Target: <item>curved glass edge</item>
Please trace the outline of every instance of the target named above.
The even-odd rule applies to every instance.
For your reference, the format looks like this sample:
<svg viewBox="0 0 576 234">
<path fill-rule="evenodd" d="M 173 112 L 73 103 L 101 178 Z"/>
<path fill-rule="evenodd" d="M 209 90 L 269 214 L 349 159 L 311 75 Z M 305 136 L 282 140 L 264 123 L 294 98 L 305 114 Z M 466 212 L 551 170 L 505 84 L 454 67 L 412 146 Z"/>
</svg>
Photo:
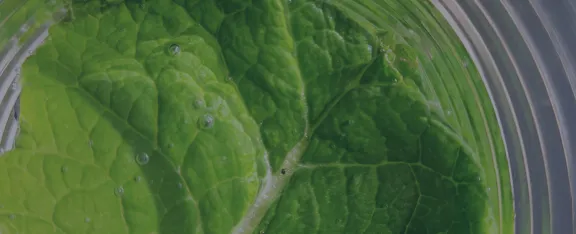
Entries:
<svg viewBox="0 0 576 234">
<path fill-rule="evenodd" d="M 463 1 L 433 0 L 434 5 L 439 9 L 455 30 L 478 66 L 496 109 L 503 136 L 510 165 L 514 199 L 516 233 L 567 233 L 576 231 L 576 205 L 574 201 L 576 194 L 576 162 L 574 158 L 576 154 L 576 125 L 570 122 L 576 120 L 576 43 L 576 32 L 575 28 L 576 16 L 576 5 L 569 0 L 550 1 L 536 0 L 525 1 L 487 0 Z"/>
<path fill-rule="evenodd" d="M 61 19 L 65 15 L 62 1 L 52 0 L 47 1 L 41 0 L 0 0 L 0 111 L 0 151 L 0 155 L 5 151 L 10 150 L 14 145 L 15 140 L 19 127 L 18 123 L 19 95 L 21 86 L 18 82 L 20 66 L 27 57 L 34 52 L 36 47 L 41 44 L 44 39 L 47 35 L 47 30 L 52 23 Z"/>
</svg>

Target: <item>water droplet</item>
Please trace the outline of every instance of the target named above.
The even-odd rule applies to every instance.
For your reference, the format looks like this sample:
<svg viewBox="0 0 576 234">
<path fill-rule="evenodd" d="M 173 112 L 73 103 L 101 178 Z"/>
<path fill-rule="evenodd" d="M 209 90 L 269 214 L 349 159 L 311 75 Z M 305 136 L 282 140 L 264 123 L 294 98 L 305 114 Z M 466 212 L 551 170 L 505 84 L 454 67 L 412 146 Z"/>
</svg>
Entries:
<svg viewBox="0 0 576 234">
<path fill-rule="evenodd" d="M 183 184 L 182 183 L 178 183 L 178 188 L 181 189 L 183 188 Z"/>
<path fill-rule="evenodd" d="M 194 107 L 200 109 L 200 108 L 204 108 L 206 105 L 204 100 L 200 98 L 199 98 L 195 100 L 194 103 Z"/>
<path fill-rule="evenodd" d="M 62 166 L 61 168 L 61 172 L 64 173 L 66 173 L 68 171 L 68 167 L 66 166 Z"/>
<path fill-rule="evenodd" d="M 89 217 L 85 217 L 84 222 L 87 223 L 91 222 L 91 219 Z"/>
<path fill-rule="evenodd" d="M 141 181 L 141 176 L 137 176 L 134 178 L 135 182 L 137 182 Z"/>
<path fill-rule="evenodd" d="M 448 110 L 447 113 L 447 115 L 452 115 L 452 111 L 450 110 Z"/>
<path fill-rule="evenodd" d="M 466 68 L 468 67 L 468 62 L 466 61 L 464 62 L 463 63 L 463 67 Z"/>
<path fill-rule="evenodd" d="M 10 220 L 14 220 L 16 217 L 16 215 L 14 214 L 10 214 L 9 217 Z"/>
<path fill-rule="evenodd" d="M 137 154 L 135 159 L 138 164 L 141 165 L 145 165 L 149 162 L 150 158 L 149 158 L 148 154 L 147 154 L 143 152 L 144 153 L 141 153 Z"/>
<path fill-rule="evenodd" d="M 91 140 L 89 140 L 89 145 L 92 149 L 93 143 L 93 141 Z"/>
<path fill-rule="evenodd" d="M 20 32 L 25 32 L 29 30 L 29 25 L 24 25 L 20 28 Z"/>
<path fill-rule="evenodd" d="M 373 48 L 372 45 L 368 45 L 367 48 L 370 54 L 371 53 L 373 52 Z"/>
<path fill-rule="evenodd" d="M 398 83 L 398 79 L 396 78 L 394 78 L 393 81 L 394 84 Z"/>
<path fill-rule="evenodd" d="M 205 115 L 201 117 L 198 121 L 199 127 L 202 128 L 206 129 L 211 128 L 213 127 L 215 120 L 213 116 L 209 114 L 205 114 Z"/>
<path fill-rule="evenodd" d="M 481 179 L 480 175 L 479 177 L 478 175 L 477 180 L 480 181 Z"/>
<path fill-rule="evenodd" d="M 11 89 L 13 90 L 17 90 L 18 88 L 18 83 L 19 82 L 15 81 L 11 84 Z"/>
<path fill-rule="evenodd" d="M 172 55 L 176 55 L 180 53 L 181 51 L 181 49 L 179 45 L 177 44 L 173 44 L 169 46 L 169 53 Z"/>
<path fill-rule="evenodd" d="M 124 189 L 121 185 L 120 187 L 115 188 L 114 193 L 116 196 L 120 197 L 124 195 Z"/>
<path fill-rule="evenodd" d="M 491 190 L 490 186 L 489 188 L 488 186 L 487 191 L 490 192 Z"/>
</svg>

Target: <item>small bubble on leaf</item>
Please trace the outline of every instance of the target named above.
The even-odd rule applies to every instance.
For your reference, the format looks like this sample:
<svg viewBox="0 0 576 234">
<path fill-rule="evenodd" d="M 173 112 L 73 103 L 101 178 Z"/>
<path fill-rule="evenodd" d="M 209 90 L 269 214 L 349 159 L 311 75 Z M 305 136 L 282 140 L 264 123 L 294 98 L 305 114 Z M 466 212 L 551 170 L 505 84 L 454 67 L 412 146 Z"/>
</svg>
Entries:
<svg viewBox="0 0 576 234">
<path fill-rule="evenodd" d="M 120 197 L 124 195 L 124 188 L 122 186 L 118 186 L 120 187 L 115 188 L 114 193 L 117 197 Z"/>
<path fill-rule="evenodd" d="M 89 217 L 85 217 L 84 222 L 87 223 L 91 222 L 91 219 Z"/>
<path fill-rule="evenodd" d="M 142 152 L 142 153 L 137 154 L 135 159 L 138 164 L 141 165 L 146 165 L 150 160 L 149 155 L 146 153 Z"/>
<path fill-rule="evenodd" d="M 14 220 L 16 217 L 16 215 L 14 214 L 10 214 L 9 217 L 10 220 Z"/>
<path fill-rule="evenodd" d="M 205 114 L 205 115 L 201 117 L 198 121 L 198 124 L 200 128 L 207 129 L 212 128 L 214 124 L 215 120 L 213 116 L 209 114 Z"/>
<path fill-rule="evenodd" d="M 183 184 L 182 183 L 178 183 L 178 188 L 181 189 L 183 188 Z"/>
<path fill-rule="evenodd" d="M 141 176 L 137 176 L 134 178 L 135 182 L 137 182 L 141 181 Z"/>
<path fill-rule="evenodd" d="M 199 98 L 195 100 L 194 103 L 194 107 L 198 109 L 203 108 L 206 106 L 205 103 L 206 102 L 202 99 Z"/>
<path fill-rule="evenodd" d="M 66 166 L 62 166 L 61 168 L 61 172 L 64 173 L 66 173 L 68 171 L 68 167 Z"/>
<path fill-rule="evenodd" d="M 178 55 L 181 51 L 181 49 L 179 45 L 177 44 L 171 44 L 168 49 L 170 54 L 173 55 Z"/>
</svg>

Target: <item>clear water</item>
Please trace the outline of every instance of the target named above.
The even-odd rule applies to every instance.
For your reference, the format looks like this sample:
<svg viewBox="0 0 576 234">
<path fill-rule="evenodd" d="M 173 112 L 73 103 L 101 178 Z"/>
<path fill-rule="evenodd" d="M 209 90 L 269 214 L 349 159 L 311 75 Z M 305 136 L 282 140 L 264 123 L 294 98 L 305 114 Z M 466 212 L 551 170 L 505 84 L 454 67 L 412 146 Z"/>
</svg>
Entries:
<svg viewBox="0 0 576 234">
<path fill-rule="evenodd" d="M 0 170 L 7 182 L 0 185 L 0 233 L 11 233 L 424 233 L 512 233 L 512 205 L 508 167 L 494 111 L 478 72 L 450 27 L 430 3 L 419 1 L 210 1 L 161 0 L 145 1 L 77 1 L 68 5 L 56 1 L 0 1 L 0 44 L 4 49 L 1 62 L 2 111 L 0 115 L 1 149 L 8 151 L 0 160 Z"/>
</svg>

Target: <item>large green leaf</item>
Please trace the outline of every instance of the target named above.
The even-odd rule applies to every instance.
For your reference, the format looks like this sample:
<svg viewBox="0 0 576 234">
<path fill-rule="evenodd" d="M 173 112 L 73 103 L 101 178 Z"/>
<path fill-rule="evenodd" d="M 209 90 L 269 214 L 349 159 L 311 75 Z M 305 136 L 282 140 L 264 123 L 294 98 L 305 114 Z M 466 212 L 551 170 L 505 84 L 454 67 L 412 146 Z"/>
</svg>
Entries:
<svg viewBox="0 0 576 234">
<path fill-rule="evenodd" d="M 423 83 L 418 55 L 392 28 L 372 27 L 352 7 L 309 0 L 264 0 L 242 1 L 206 0 L 101 1 L 92 0 L 73 3 L 71 17 L 50 29 L 50 39 L 23 65 L 24 87 L 22 95 L 21 131 L 16 149 L 0 159 L 0 233 L 378 233 L 493 233 L 496 221 L 485 186 L 478 146 L 471 146 L 449 122 L 432 108 L 422 91 Z"/>
</svg>

